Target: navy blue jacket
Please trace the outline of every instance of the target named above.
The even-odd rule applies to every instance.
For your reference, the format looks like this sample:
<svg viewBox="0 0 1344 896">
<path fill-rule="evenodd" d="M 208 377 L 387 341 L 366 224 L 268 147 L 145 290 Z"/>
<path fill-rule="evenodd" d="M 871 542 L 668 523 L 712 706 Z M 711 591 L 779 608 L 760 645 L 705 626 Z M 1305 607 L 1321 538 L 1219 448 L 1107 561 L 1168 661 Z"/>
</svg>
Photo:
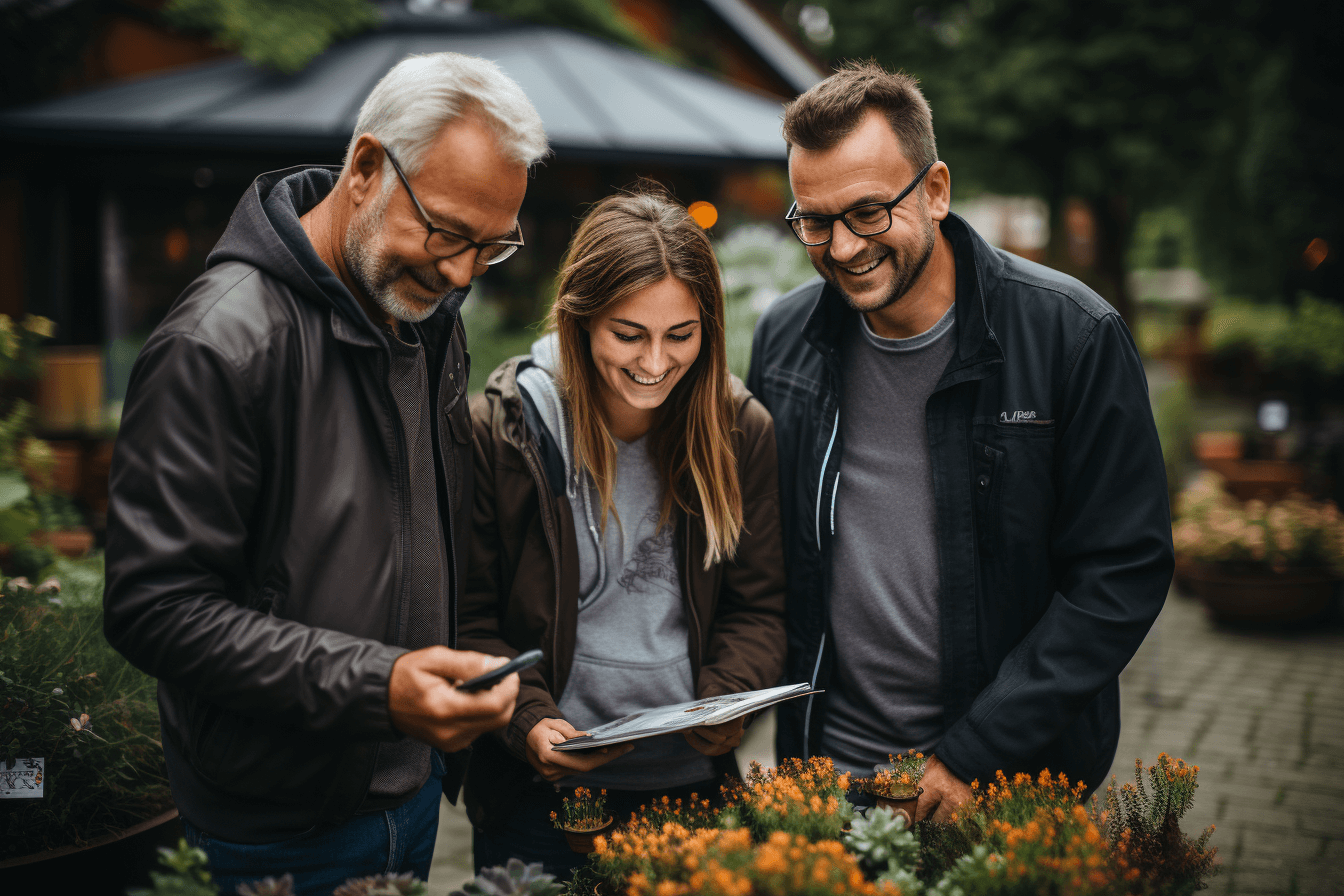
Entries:
<svg viewBox="0 0 1344 896">
<path fill-rule="evenodd" d="M 1135 653 L 1164 603 L 1174 564 L 1165 472 L 1141 363 L 1129 332 L 1113 308 L 1073 278 L 991 247 L 960 218 L 952 214 L 941 224 L 955 254 L 957 347 L 926 406 L 939 549 L 944 733 L 934 752 L 959 778 L 987 781 L 997 769 L 1034 772 L 1047 767 L 1095 788 L 1108 775 L 1120 733 L 1118 675 Z M 841 465 L 841 335 L 852 312 L 833 288 L 816 279 L 778 299 L 756 326 L 748 386 L 775 417 L 788 578 L 788 655 L 785 680 L 827 685 L 838 649 L 829 630 L 829 591 L 836 484 Z M 777 745 L 780 756 L 810 756 L 820 745 L 825 695 L 780 705 Z"/>
</svg>

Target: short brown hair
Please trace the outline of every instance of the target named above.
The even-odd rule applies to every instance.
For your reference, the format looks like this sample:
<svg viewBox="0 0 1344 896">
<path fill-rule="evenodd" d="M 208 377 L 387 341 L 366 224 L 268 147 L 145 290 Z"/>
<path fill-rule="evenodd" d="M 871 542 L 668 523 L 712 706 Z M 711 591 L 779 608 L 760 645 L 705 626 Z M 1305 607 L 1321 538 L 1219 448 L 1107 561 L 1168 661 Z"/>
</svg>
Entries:
<svg viewBox="0 0 1344 896">
<path fill-rule="evenodd" d="M 919 89 L 917 79 L 903 72 L 890 73 L 873 60 L 843 63 L 835 73 L 811 88 L 788 105 L 783 120 L 783 135 L 790 150 L 796 145 L 808 151 L 823 151 L 834 147 L 856 129 L 871 108 L 881 112 L 898 138 L 909 160 L 917 170 L 938 159 L 930 106 Z"/>
</svg>

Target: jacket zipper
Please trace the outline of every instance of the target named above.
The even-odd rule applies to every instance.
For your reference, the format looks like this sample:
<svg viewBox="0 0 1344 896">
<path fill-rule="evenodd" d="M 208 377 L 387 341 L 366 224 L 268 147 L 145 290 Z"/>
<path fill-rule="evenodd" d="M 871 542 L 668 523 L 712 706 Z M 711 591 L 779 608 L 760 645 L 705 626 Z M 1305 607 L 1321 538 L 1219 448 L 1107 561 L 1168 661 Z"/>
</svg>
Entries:
<svg viewBox="0 0 1344 896">
<path fill-rule="evenodd" d="M 682 559 L 682 590 L 695 635 L 695 639 L 691 642 L 694 646 L 695 653 L 692 657 L 693 673 L 695 679 L 692 683 L 693 691 L 693 699 L 698 699 L 698 678 L 702 660 L 701 656 L 703 640 L 703 634 L 691 592 L 690 561 L 691 547 L 690 526 L 688 521 L 686 525 L 685 546 Z"/>
<path fill-rule="evenodd" d="M 442 406 L 443 379 L 453 358 L 453 346 L 458 324 L 456 320 L 449 334 L 449 344 L 441 371 L 433 407 L 441 409 L 441 413 L 436 413 L 435 425 L 438 433 L 439 462 L 443 467 L 445 490 L 444 495 L 450 505 L 439 514 L 447 521 L 448 542 L 445 546 L 451 579 L 451 589 L 447 636 L 450 648 L 456 649 L 457 614 L 459 591 L 458 570 L 456 566 L 456 547 L 452 501 L 452 496 L 449 492 L 448 459 L 450 450 L 456 451 L 455 440 L 450 432 L 446 441 L 443 429 L 444 419 L 457 402 L 463 400 L 463 395 L 459 392 L 453 404 L 446 407 Z M 466 474 L 464 470 L 459 470 L 456 478 L 460 485 Z"/>
<path fill-rule="evenodd" d="M 395 629 L 397 646 L 401 646 L 404 634 L 403 625 L 403 615 L 408 610 L 407 593 L 408 582 L 406 574 L 410 561 L 409 537 L 410 533 L 409 506 L 406 500 L 410 490 L 407 450 L 398 409 L 387 384 L 388 369 L 380 371 L 383 384 L 383 399 L 391 420 L 395 455 L 393 459 L 399 464 L 397 479 L 399 484 L 398 504 L 399 522 L 399 548 L 400 560 L 397 570 L 397 585 L 398 605 Z"/>
<path fill-rule="evenodd" d="M 555 574 L 555 601 L 552 652 L 552 687 L 554 687 L 559 657 L 559 623 L 561 608 L 561 555 L 556 536 L 556 513 L 551 503 L 552 499 L 550 488 L 535 454 L 534 448 L 528 439 L 519 437 L 518 442 L 520 450 L 537 487 L 539 502 L 543 515 L 543 528 L 553 559 L 553 566 Z M 558 703 L 561 693 L 556 693 L 552 695 Z"/>
<path fill-rule="evenodd" d="M 815 518 L 816 536 L 818 552 L 822 552 L 821 517 L 825 488 L 825 482 L 830 458 L 838 434 L 839 410 L 837 405 L 830 439 L 823 460 L 819 478 Z M 815 695 L 808 695 L 804 718 L 803 735 L 803 759 L 810 758 L 810 725 Z M 815 689 L 826 644 L 826 632 L 824 627 L 811 679 L 810 686 Z M 834 518 L 835 496 L 838 491 L 838 483 L 839 473 L 837 472 L 833 486 L 829 523 L 829 534 L 834 536 Z M 824 581 L 821 588 L 825 588 Z"/>
</svg>

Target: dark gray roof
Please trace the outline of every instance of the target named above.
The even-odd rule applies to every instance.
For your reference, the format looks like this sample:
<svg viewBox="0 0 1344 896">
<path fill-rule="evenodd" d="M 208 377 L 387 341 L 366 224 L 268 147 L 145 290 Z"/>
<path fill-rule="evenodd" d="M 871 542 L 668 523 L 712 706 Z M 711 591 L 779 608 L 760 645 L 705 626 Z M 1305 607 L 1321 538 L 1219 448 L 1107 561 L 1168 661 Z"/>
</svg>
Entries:
<svg viewBox="0 0 1344 896">
<path fill-rule="evenodd" d="M 776 73 L 798 93 L 804 92 L 822 79 L 825 75 L 807 56 L 792 45 L 761 13 L 745 0 L 704 0 Z"/>
<path fill-rule="evenodd" d="M 456 16 L 415 16 L 404 14 L 389 18 L 382 29 L 334 45 L 298 74 L 283 77 L 234 58 L 118 83 L 0 114 L 0 138 L 28 143 L 112 146 L 161 149 L 200 148 L 326 152 L 343 148 L 350 137 L 360 104 L 381 76 L 406 55 L 451 51 L 491 58 L 519 82 L 540 113 L 557 157 L 621 160 L 784 160 L 784 145 L 780 134 L 781 102 L 565 29 L 541 26 L 515 26 L 475 13 Z"/>
</svg>

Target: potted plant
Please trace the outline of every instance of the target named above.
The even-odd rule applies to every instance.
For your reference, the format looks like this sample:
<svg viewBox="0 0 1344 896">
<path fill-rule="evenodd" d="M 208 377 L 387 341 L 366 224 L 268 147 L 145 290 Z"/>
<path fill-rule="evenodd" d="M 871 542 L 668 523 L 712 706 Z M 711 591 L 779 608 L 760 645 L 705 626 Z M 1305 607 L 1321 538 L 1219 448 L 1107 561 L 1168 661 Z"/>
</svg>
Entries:
<svg viewBox="0 0 1344 896">
<path fill-rule="evenodd" d="M 84 524 L 84 517 L 72 499 L 60 492 L 35 493 L 31 499 L 38 516 L 38 529 L 29 536 L 34 545 L 48 547 L 58 555 L 73 558 L 84 557 L 94 546 L 93 532 Z"/>
<path fill-rule="evenodd" d="M 39 344 L 51 336 L 54 328 L 50 320 L 30 315 L 17 324 L 7 316 L 0 313 L 0 560 L 8 574 L 34 575 L 58 556 L 81 557 L 93 547 L 93 536 L 72 500 L 56 486 L 64 474 L 78 468 L 78 459 L 62 458 L 61 452 L 50 443 L 33 437 L 33 406 L 30 402 L 32 381 L 43 370 L 39 357 Z"/>
<path fill-rule="evenodd" d="M 889 755 L 890 766 L 877 769 L 873 778 L 867 780 L 865 789 L 875 797 L 877 804 L 905 817 L 908 825 L 913 825 L 916 815 L 918 800 L 923 791 L 920 785 L 927 763 L 924 754 L 913 750 L 897 755 Z"/>
<path fill-rule="evenodd" d="M 85 891 L 124 893 L 126 885 L 143 882 L 154 858 L 154 846 L 175 835 L 176 815 L 167 783 L 159 732 L 154 680 L 128 664 L 102 637 L 101 557 L 79 561 L 61 560 L 54 567 L 66 581 L 63 589 L 54 578 L 35 586 L 28 578 L 0 578 L 0 769 L 40 768 L 40 786 L 33 773 L 32 789 L 4 800 L 0 825 L 0 877 L 15 887 L 38 886 L 55 872 L 80 874 Z"/>
<path fill-rule="evenodd" d="M 1181 494 L 1173 538 L 1178 555 L 1185 559 L 1186 578 L 1215 619 L 1232 622 L 1295 623 L 1323 617 L 1331 610 L 1338 581 L 1344 576 L 1344 521 L 1334 503 L 1314 501 L 1296 492 L 1273 504 L 1257 499 L 1242 502 L 1225 492 L 1219 475 L 1206 472 Z"/>
<path fill-rule="evenodd" d="M 564 832 L 568 845 L 577 854 L 588 854 L 594 852 L 594 839 L 614 826 L 614 818 L 606 813 L 606 791 L 602 789 L 596 798 L 588 788 L 577 787 L 572 798 L 564 797 L 561 812 L 551 812 L 551 819 L 554 825 Z"/>
</svg>

